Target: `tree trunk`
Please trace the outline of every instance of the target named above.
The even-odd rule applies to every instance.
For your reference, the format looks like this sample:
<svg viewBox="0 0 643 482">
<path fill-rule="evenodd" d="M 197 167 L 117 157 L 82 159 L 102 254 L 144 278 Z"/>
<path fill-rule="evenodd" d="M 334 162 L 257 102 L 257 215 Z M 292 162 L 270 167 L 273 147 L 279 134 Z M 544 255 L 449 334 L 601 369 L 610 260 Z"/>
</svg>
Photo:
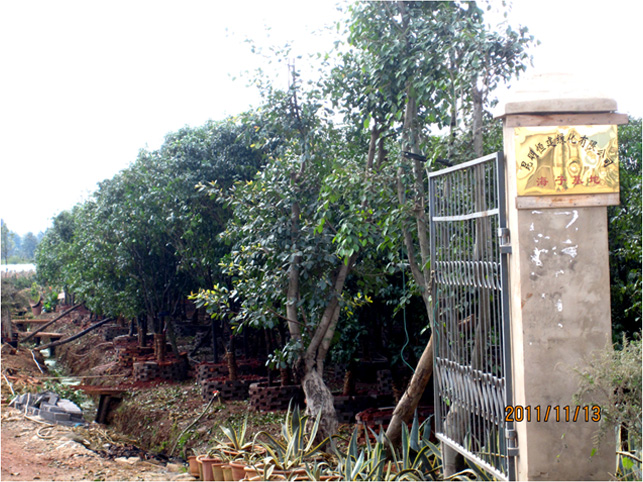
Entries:
<svg viewBox="0 0 643 482">
<path fill-rule="evenodd" d="M 351 359 L 346 370 L 344 378 L 343 388 L 342 395 L 346 396 L 355 395 L 356 377 L 356 365 L 355 360 Z"/>
<path fill-rule="evenodd" d="M 419 361 L 413 376 L 408 386 L 395 409 L 389 426 L 386 433 L 394 445 L 398 444 L 401 437 L 401 427 L 403 423 L 407 423 L 411 420 L 429 381 L 433 373 L 433 338 L 431 337 Z"/>
<path fill-rule="evenodd" d="M 143 316 L 139 316 L 137 319 L 138 341 L 140 348 L 145 348 L 147 345 L 147 317 Z"/>
<path fill-rule="evenodd" d="M 10 310 L 8 305 L 5 304 L 1 306 L 1 332 L 2 342 L 9 342 L 13 341 L 13 331 L 12 327 Z"/>
<path fill-rule="evenodd" d="M 211 343 L 213 355 L 213 363 L 218 363 L 219 356 L 217 342 L 217 325 L 216 327 L 217 322 L 213 317 L 211 320 Z"/>
<path fill-rule="evenodd" d="M 153 337 L 154 343 L 154 352 L 157 362 L 161 362 L 165 361 L 166 353 L 166 337 L 164 333 L 155 333 Z"/>
<path fill-rule="evenodd" d="M 403 237 L 407 252 L 407 256 L 413 277 L 420 288 L 427 312 L 428 321 L 432 326 L 433 320 L 430 298 L 430 286 L 431 282 L 429 240 L 427 234 L 427 226 L 424 185 L 424 170 L 419 161 L 414 161 L 414 179 L 415 200 L 414 213 L 420 248 L 421 267 L 417 265 L 414 243 L 410 232 L 405 226 L 402 230 Z M 394 445 L 399 445 L 401 437 L 401 424 L 410 422 L 433 372 L 433 336 L 431 335 L 407 389 L 395 408 L 391 422 L 386 433 L 388 437 Z M 409 91 L 404 122 L 404 141 L 406 149 L 419 155 L 419 148 L 417 126 L 417 106 L 416 101 Z M 397 178 L 398 202 L 404 204 L 404 188 L 402 184 L 402 171 L 399 167 Z"/>
<path fill-rule="evenodd" d="M 290 371 L 288 368 L 280 368 L 279 372 L 280 374 L 280 383 L 282 387 L 286 386 L 291 384 L 291 380 Z"/>
<path fill-rule="evenodd" d="M 229 375 L 228 377 L 230 381 L 234 381 L 238 380 L 237 366 L 235 348 L 234 337 L 230 335 L 230 341 L 227 353 L 226 352 L 226 357 L 228 368 Z"/>
<path fill-rule="evenodd" d="M 482 93 L 478 88 L 474 81 L 472 88 L 473 110 L 473 118 L 472 127 L 474 156 L 481 157 L 484 155 L 483 148 L 483 133 L 482 129 L 483 121 L 483 97 Z"/>
<path fill-rule="evenodd" d="M 306 372 L 303 379 L 302 386 L 306 399 L 307 408 L 306 413 L 311 415 L 311 418 L 315 419 L 321 413 L 319 429 L 316 442 L 319 443 L 325 438 L 337 433 L 338 424 L 337 415 L 334 406 L 334 401 L 332 393 L 323 380 L 322 375 L 314 369 Z"/>
<path fill-rule="evenodd" d="M 338 270 L 333 285 L 333 294 L 325 309 L 320 321 L 303 358 L 304 374 L 302 380 L 302 387 L 306 396 L 307 404 L 306 412 L 313 418 L 317 417 L 320 412 L 322 413 L 318 436 L 319 441 L 334 434 L 338 426 L 333 396 L 323 380 L 323 373 L 324 361 L 336 328 L 340 313 L 339 298 L 343 290 L 346 279 L 352 268 L 358 255 L 353 253 L 346 264 L 342 264 Z"/>
<path fill-rule="evenodd" d="M 174 324 L 173 319 L 169 318 L 166 323 L 167 337 L 169 338 L 171 346 L 173 352 L 178 359 L 179 353 L 176 335 L 174 328 Z"/>
</svg>

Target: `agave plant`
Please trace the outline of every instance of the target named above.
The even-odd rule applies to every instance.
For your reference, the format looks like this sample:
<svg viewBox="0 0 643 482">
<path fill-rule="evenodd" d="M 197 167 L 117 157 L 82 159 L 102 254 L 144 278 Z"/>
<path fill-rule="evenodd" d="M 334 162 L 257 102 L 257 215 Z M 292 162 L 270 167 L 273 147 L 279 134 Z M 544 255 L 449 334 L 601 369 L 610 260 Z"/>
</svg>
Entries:
<svg viewBox="0 0 643 482">
<path fill-rule="evenodd" d="M 262 431 L 255 436 L 255 441 L 266 449 L 266 465 L 272 465 L 279 470 L 290 470 L 304 467 L 304 462 L 316 454 L 321 453 L 323 447 L 329 442 L 328 437 L 319 443 L 315 444 L 321 418 L 321 412 L 317 417 L 311 427 L 310 433 L 306 433 L 306 427 L 309 417 L 301 413 L 299 407 L 290 405 L 288 409 L 285 420 L 282 425 L 280 438 L 276 438 L 268 432 Z M 263 436 L 266 440 L 257 440 Z"/>
<path fill-rule="evenodd" d="M 375 436 L 376 442 L 372 445 L 368 437 L 366 437 L 366 448 L 360 449 L 357 444 L 358 434 L 357 426 L 354 430 L 348 443 L 347 449 L 345 454 L 335 450 L 335 453 L 339 461 L 336 471 L 340 476 L 342 480 L 351 481 L 382 480 L 389 480 L 385 475 L 385 471 L 390 475 L 391 470 L 389 465 L 387 472 L 385 468 L 387 461 L 385 446 L 386 437 L 383 433 L 376 435 L 371 431 Z"/>
<path fill-rule="evenodd" d="M 365 448 L 359 449 L 357 443 L 357 428 L 353 433 L 348 445 L 346 454 L 337 453 L 339 464 L 337 470 L 343 480 L 359 481 L 368 480 L 441 480 L 441 455 L 438 447 L 429 440 L 430 430 L 430 418 L 420 425 L 416 412 L 410 431 L 406 425 L 402 424 L 401 445 L 399 449 L 394 447 L 389 439 L 383 431 L 376 433 L 369 428 L 375 442 L 371 443 L 370 438 L 366 436 L 366 443 Z M 466 479 L 468 474 L 461 473 L 457 476 Z"/>
<path fill-rule="evenodd" d="M 305 462 L 304 468 L 306 475 L 307 479 L 312 481 L 331 480 L 342 480 L 339 474 L 332 473 L 330 466 L 326 460 L 313 460 Z"/>
<path fill-rule="evenodd" d="M 420 477 L 420 480 L 438 480 L 441 476 L 441 455 L 438 447 L 429 440 L 430 430 L 430 423 L 431 417 L 427 419 L 420 425 L 416 411 L 412 424 L 410 433 L 406 424 L 402 424 L 401 441 L 401 456 L 399 460 L 398 466 L 400 470 L 398 474 L 398 480 L 406 474 Z"/>
<path fill-rule="evenodd" d="M 642 473 L 641 447 L 636 445 L 635 437 L 628 433 L 626 445 L 621 438 L 621 432 L 623 427 L 619 426 L 617 434 L 617 440 L 618 442 L 616 454 L 616 470 L 615 479 L 621 481 L 627 481 L 642 480 Z"/>
<path fill-rule="evenodd" d="M 228 441 L 217 440 L 217 445 L 210 450 L 209 455 L 217 454 L 228 460 L 243 459 L 250 461 L 256 459 L 263 454 L 257 451 L 258 446 L 255 445 L 252 440 L 246 438 L 248 418 L 248 414 L 246 414 L 244 421 L 240 429 L 237 430 L 233 428 L 222 426 L 221 429 Z"/>
</svg>

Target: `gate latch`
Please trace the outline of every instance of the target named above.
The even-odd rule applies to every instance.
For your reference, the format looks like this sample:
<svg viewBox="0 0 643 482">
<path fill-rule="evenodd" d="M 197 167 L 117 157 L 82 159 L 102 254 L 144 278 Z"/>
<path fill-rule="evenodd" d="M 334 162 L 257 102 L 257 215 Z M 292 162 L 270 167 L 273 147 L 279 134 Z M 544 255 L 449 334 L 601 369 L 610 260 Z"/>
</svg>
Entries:
<svg viewBox="0 0 643 482">
<path fill-rule="evenodd" d="M 512 254 L 512 249 L 510 241 L 510 232 L 509 228 L 504 228 L 498 228 L 498 236 L 500 239 L 500 243 L 499 245 L 501 254 Z"/>
<path fill-rule="evenodd" d="M 515 457 L 519 455 L 519 450 L 517 446 L 517 433 L 515 429 L 506 429 L 505 436 L 507 440 L 507 455 L 510 457 Z"/>
</svg>

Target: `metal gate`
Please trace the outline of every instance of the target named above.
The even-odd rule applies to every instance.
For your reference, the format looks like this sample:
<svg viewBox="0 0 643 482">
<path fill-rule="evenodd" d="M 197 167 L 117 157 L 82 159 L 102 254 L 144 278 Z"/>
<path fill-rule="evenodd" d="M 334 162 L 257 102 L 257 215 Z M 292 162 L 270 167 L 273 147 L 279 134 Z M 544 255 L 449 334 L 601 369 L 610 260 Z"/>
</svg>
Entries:
<svg viewBox="0 0 643 482">
<path fill-rule="evenodd" d="M 502 153 L 497 153 L 429 174 L 432 288 L 433 310 L 435 412 L 436 432 L 438 439 L 499 479 L 514 479 L 515 433 L 512 424 L 505 422 L 505 407 L 511 404 L 511 369 L 510 364 L 507 254 L 509 250 L 505 208 L 504 161 Z"/>
</svg>

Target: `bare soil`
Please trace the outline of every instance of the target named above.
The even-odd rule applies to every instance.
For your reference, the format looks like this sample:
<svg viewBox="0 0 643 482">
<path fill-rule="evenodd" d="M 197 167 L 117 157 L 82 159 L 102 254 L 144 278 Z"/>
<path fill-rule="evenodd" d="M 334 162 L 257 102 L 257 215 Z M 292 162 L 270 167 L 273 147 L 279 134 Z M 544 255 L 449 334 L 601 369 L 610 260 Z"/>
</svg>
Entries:
<svg viewBox="0 0 643 482">
<path fill-rule="evenodd" d="M 93 438 L 92 429 L 53 426 L 27 418 L 19 411 L 12 408 L 6 408 L 2 410 L 1 431 L 2 435 L 1 458 L 1 480 L 14 481 L 50 480 L 55 481 L 106 480 L 136 481 L 175 480 L 196 480 L 185 473 L 182 465 L 174 464 L 165 465 L 135 457 L 104 457 L 83 445 Z"/>
</svg>

